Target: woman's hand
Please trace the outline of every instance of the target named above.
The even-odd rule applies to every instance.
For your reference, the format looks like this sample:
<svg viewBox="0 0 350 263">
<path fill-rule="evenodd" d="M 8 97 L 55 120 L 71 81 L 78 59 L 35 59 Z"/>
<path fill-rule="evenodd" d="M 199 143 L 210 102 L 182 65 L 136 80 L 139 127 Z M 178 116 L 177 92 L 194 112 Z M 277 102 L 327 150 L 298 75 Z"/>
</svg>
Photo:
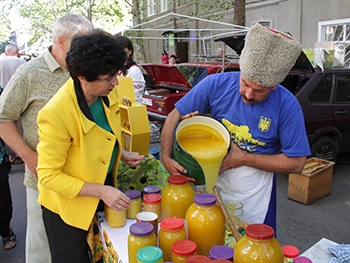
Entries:
<svg viewBox="0 0 350 263">
<path fill-rule="evenodd" d="M 140 153 L 134 152 L 130 152 L 123 150 L 121 158 L 121 161 L 127 164 L 131 167 L 134 167 L 138 165 L 144 157 L 145 156 L 138 154 Z"/>
<path fill-rule="evenodd" d="M 109 207 L 117 211 L 121 211 L 127 209 L 131 203 L 131 199 L 118 189 L 114 187 L 110 186 L 104 186 L 104 189 L 101 195 L 100 199 Z"/>
</svg>

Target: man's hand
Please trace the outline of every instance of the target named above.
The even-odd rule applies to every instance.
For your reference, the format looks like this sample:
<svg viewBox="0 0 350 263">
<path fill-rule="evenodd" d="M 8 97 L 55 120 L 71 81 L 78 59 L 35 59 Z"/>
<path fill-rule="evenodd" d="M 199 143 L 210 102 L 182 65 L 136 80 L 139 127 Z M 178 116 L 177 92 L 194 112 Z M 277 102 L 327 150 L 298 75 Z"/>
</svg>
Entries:
<svg viewBox="0 0 350 263">
<path fill-rule="evenodd" d="M 233 142 L 231 142 L 231 148 L 230 152 L 226 155 L 221 164 L 220 170 L 219 172 L 221 173 L 227 170 L 245 165 L 246 153 L 242 150 Z"/>
</svg>

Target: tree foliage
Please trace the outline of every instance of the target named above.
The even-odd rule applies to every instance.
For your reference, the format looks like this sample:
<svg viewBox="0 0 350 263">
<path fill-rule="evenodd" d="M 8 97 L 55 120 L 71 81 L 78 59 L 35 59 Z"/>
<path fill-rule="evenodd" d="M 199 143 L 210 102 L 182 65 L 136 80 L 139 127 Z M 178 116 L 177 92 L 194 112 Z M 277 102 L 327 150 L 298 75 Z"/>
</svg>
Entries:
<svg viewBox="0 0 350 263">
<path fill-rule="evenodd" d="M 8 20 L 9 12 L 9 7 L 8 3 L 4 2 L 0 2 L 0 41 L 2 42 L 7 41 L 9 36 L 11 32 L 11 24 L 9 18 Z"/>
</svg>

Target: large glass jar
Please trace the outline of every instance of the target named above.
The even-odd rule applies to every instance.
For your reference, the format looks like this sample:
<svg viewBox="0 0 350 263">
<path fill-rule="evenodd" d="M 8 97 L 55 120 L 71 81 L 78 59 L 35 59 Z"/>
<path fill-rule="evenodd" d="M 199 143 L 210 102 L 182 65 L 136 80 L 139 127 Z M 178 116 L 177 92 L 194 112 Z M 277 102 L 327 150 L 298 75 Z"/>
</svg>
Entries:
<svg viewBox="0 0 350 263">
<path fill-rule="evenodd" d="M 188 184 L 188 180 L 186 176 L 180 175 L 171 175 L 168 179 L 168 185 L 166 185 L 162 192 L 162 214 L 163 218 L 168 218 L 172 217 L 185 218 L 186 212 L 188 208 L 194 201 L 195 193 L 191 185 Z"/>
<path fill-rule="evenodd" d="M 172 257 L 172 244 L 179 240 L 184 240 L 187 238 L 187 234 L 185 229 L 184 227 L 184 223 L 183 219 L 177 218 L 164 218 L 160 223 L 160 229 L 158 235 L 159 247 L 162 249 L 163 253 L 163 259 L 166 261 L 171 261 Z"/>
<path fill-rule="evenodd" d="M 154 229 L 152 224 L 147 222 L 139 222 L 132 224 L 129 229 L 130 233 L 128 236 L 128 251 L 129 263 L 135 263 L 137 262 L 136 255 L 139 250 L 144 247 L 151 246 L 156 246 L 157 242 L 155 232 L 154 234 Z"/>
<path fill-rule="evenodd" d="M 188 239 L 194 241 L 197 245 L 197 253 L 203 255 L 209 255 L 209 251 L 213 246 L 220 245 L 224 245 L 224 235 L 225 223 L 224 216 L 220 207 L 216 204 L 216 200 L 215 195 L 211 194 L 197 194 L 194 198 L 194 202 L 188 209 L 186 215 L 186 219 L 188 230 Z"/>
<path fill-rule="evenodd" d="M 270 226 L 263 224 L 250 224 L 246 229 L 246 235 L 239 239 L 235 247 L 234 252 L 234 263 L 270 263 L 272 262 L 277 263 L 283 263 L 284 259 L 283 251 L 279 242 L 274 237 L 274 230 Z"/>
</svg>

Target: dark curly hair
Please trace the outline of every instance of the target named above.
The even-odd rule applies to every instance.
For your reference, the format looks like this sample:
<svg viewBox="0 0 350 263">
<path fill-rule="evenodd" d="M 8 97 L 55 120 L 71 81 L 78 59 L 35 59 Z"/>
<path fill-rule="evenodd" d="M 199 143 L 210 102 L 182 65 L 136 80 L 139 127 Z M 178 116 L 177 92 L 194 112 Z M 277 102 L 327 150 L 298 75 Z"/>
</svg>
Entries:
<svg viewBox="0 0 350 263">
<path fill-rule="evenodd" d="M 125 63 L 128 57 L 122 46 L 118 45 L 112 35 L 100 29 L 96 29 L 86 35 L 77 35 L 72 39 L 70 51 L 67 54 L 66 59 L 66 63 L 71 76 L 74 81 L 78 81 L 78 76 L 82 76 L 89 82 L 97 80 L 100 75 L 107 75 L 114 76 L 119 70 L 123 69 Z"/>
<path fill-rule="evenodd" d="M 115 35 L 114 38 L 116 41 L 118 45 L 120 45 L 125 51 L 125 47 L 126 48 L 131 51 L 131 53 L 127 59 L 127 61 L 125 67 L 122 69 L 123 75 L 127 75 L 127 71 L 132 65 L 136 65 L 136 63 L 133 59 L 133 55 L 134 51 L 133 45 L 130 39 L 124 36 L 119 35 Z"/>
</svg>

